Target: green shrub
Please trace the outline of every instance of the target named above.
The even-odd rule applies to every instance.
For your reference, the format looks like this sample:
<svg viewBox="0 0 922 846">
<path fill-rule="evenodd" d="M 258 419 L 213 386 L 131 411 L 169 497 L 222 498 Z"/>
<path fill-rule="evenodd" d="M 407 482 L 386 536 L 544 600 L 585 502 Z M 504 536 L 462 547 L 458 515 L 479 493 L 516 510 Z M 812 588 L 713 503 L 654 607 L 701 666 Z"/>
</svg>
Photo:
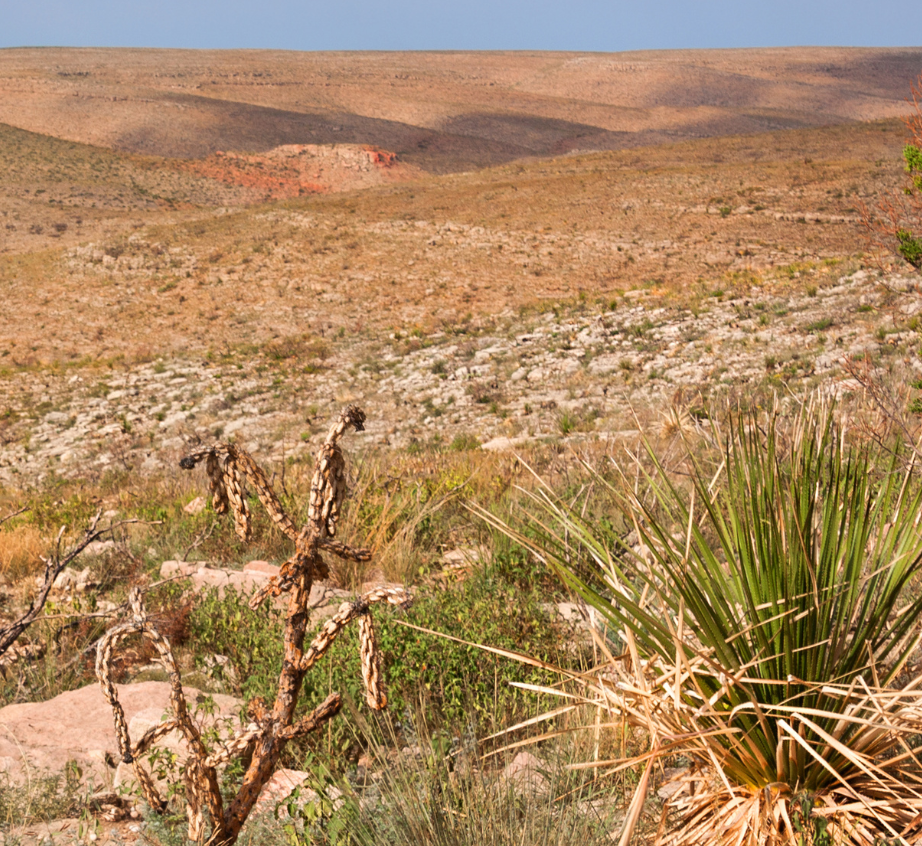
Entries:
<svg viewBox="0 0 922 846">
<path fill-rule="evenodd" d="M 480 448 L 480 441 L 473 435 L 469 433 L 460 433 L 455 436 L 449 445 L 449 449 L 455 451 L 468 451 Z"/>
<path fill-rule="evenodd" d="M 416 589 L 411 622 L 416 626 L 469 642 L 461 643 L 437 635 L 405 628 L 400 611 L 383 608 L 376 617 L 377 638 L 383 655 L 390 711 L 399 715 L 423 699 L 433 718 L 449 724 L 474 723 L 489 733 L 535 709 L 535 695 L 510 686 L 510 682 L 544 683 L 548 675 L 478 649 L 472 645 L 481 643 L 504 649 L 532 654 L 550 663 L 577 661 L 566 646 L 568 631 L 550 618 L 535 587 L 524 593 L 516 578 L 516 568 L 503 558 L 502 566 L 478 569 L 467 580 L 444 589 L 425 587 Z M 281 612 L 265 605 L 253 612 L 244 597 L 228 589 L 222 598 L 215 590 L 205 595 L 189 617 L 190 632 L 198 654 L 218 653 L 228 658 L 235 672 L 226 681 L 232 692 L 246 699 L 274 694 L 282 661 Z M 357 703 L 364 698 L 356 632 L 349 628 L 339 636 L 317 669 L 304 678 L 304 706 L 306 710 L 329 694 L 331 677 L 336 679 L 336 689 Z M 343 720 L 330 725 L 324 738 L 312 740 L 344 748 L 352 731 Z"/>
<path fill-rule="evenodd" d="M 653 748 L 632 809 L 640 811 L 653 762 L 662 755 L 683 753 L 704 775 L 695 794 L 674 802 L 676 827 L 661 843 L 799 842 L 805 831 L 841 843 L 875 842 L 908 836 L 915 828 L 922 773 L 902 761 L 918 761 L 920 739 L 916 710 L 922 702 L 922 676 L 894 685 L 916 648 L 922 597 L 913 585 L 922 567 L 922 490 L 912 471 L 900 470 L 899 457 L 866 446 L 850 447 L 829 408 L 813 403 L 794 422 L 739 414 L 712 464 L 688 448 L 682 462 L 670 454 L 670 472 L 648 444 L 646 460 L 626 469 L 619 497 L 637 532 L 637 546 L 620 541 L 613 549 L 568 501 L 545 496 L 544 536 L 531 545 L 624 639 L 611 652 L 631 655 L 631 661 L 611 660 L 608 682 L 583 680 L 589 701 L 617 712 L 649 734 Z M 596 572 L 584 578 L 573 564 L 577 562 L 593 563 Z M 512 532 L 521 543 L 530 543 L 524 534 Z"/>
<path fill-rule="evenodd" d="M 918 270 L 922 268 L 922 238 L 917 238 L 909 231 L 905 229 L 897 229 L 896 234 L 898 245 L 897 249 L 900 255 L 911 265 Z"/>
</svg>

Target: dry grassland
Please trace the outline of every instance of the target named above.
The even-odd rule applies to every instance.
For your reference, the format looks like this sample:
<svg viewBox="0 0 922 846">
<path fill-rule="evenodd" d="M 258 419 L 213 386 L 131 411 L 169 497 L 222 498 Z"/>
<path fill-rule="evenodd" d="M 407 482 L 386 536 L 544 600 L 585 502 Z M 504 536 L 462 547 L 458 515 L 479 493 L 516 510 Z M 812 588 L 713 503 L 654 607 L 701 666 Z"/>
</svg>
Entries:
<svg viewBox="0 0 922 846">
<path fill-rule="evenodd" d="M 543 302 L 612 296 L 640 287 L 689 295 L 719 287 L 770 282 L 774 269 L 798 261 L 849 257 L 862 249 L 857 205 L 898 183 L 901 125 L 892 121 L 721 139 L 709 139 L 650 149 L 593 154 L 504 166 L 481 172 L 423 179 L 404 184 L 231 210 L 145 210 L 145 193 L 167 191 L 166 185 L 145 190 L 134 172 L 181 178 L 169 167 L 144 171 L 145 161 L 75 148 L 80 163 L 109 156 L 111 177 L 102 180 L 107 194 L 86 204 L 70 186 L 78 182 L 65 150 L 57 150 L 55 170 L 43 174 L 62 200 L 27 206 L 34 221 L 12 220 L 16 241 L 0 259 L 0 278 L 9 307 L 0 317 L 0 336 L 11 339 L 7 366 L 17 367 L 121 356 L 129 360 L 183 351 L 203 353 L 245 342 L 259 344 L 290 335 L 418 329 L 425 332 Z M 41 164 L 34 155 L 23 184 L 40 184 Z M 92 225 L 102 238 L 67 247 L 50 245 L 80 239 Z M 13 202 L 30 203 L 25 187 Z M 189 192 L 196 181 L 183 174 Z"/>
<path fill-rule="evenodd" d="M 0 290 L 0 468 L 27 477 L 82 467 L 157 466 L 186 438 L 222 431 L 290 456 L 320 436 L 314 425 L 343 400 L 381 409 L 369 434 L 374 443 L 401 447 L 440 439 L 548 436 L 628 427 L 627 404 L 658 407 L 675 393 L 793 378 L 813 384 L 852 356 L 913 329 L 879 309 L 859 224 L 860 205 L 899 185 L 902 99 L 921 51 L 750 51 L 590 56 L 571 54 L 443 54 L 375 55 L 14 50 L 0 52 L 0 126 Z"/>
<path fill-rule="evenodd" d="M 498 624 L 531 625 L 545 610 L 514 614 L 493 576 L 500 571 L 519 602 L 525 588 L 543 603 L 561 588 L 465 507 L 474 501 L 498 515 L 521 511 L 529 466 L 556 491 L 578 498 L 596 485 L 583 472 L 637 448 L 641 428 L 670 456 L 680 434 L 707 439 L 726 409 L 795 401 L 813 389 L 837 398 L 854 428 L 882 442 L 915 435 L 922 406 L 922 307 L 916 280 L 866 254 L 860 208 L 901 185 L 904 95 L 922 65 L 922 50 L 833 50 L 827 49 L 617 54 L 291 54 L 260 52 L 0 50 L 0 557 L 0 603 L 7 618 L 33 585 L 62 525 L 71 539 L 92 516 L 140 518 L 90 555 L 81 577 L 93 590 L 55 594 L 63 610 L 113 612 L 129 587 L 157 580 L 167 557 L 234 566 L 252 558 L 281 562 L 291 553 L 286 536 L 259 512 L 250 548 L 216 523 L 202 479 L 176 473 L 179 457 L 216 439 L 243 446 L 257 458 L 296 523 L 306 518 L 313 456 L 344 404 L 360 404 L 370 417 L 359 440 L 341 537 L 364 537 L 376 562 L 336 564 L 331 581 L 354 590 L 370 579 L 420 583 L 440 614 L 456 577 L 476 588 L 450 617 L 416 620 L 439 629 L 481 614 L 465 638 L 490 643 Z M 51 615 L 34 629 L 35 642 L 59 644 L 5 683 L 6 697 L 46 698 L 91 679 L 84 645 L 102 634 L 102 620 L 62 631 Z M 174 585 L 156 613 L 189 641 L 182 667 L 213 690 L 232 683 L 200 668 L 200 638 L 224 661 L 238 647 L 215 627 L 236 609 L 212 596 L 197 619 Z M 630 529 L 595 489 L 585 504 L 619 537 Z M 122 667 L 124 680 L 140 678 L 152 655 L 139 651 Z M 556 622 L 537 626 L 559 644 Z M 629 796 L 629 771 L 616 792 Z M 526 650 L 519 630 L 509 644 Z"/>
<path fill-rule="evenodd" d="M 0 52 L 0 121 L 49 135 L 135 153 L 198 158 L 222 150 L 263 152 L 283 144 L 374 143 L 427 170 L 439 173 L 485 167 L 525 157 L 653 145 L 678 140 L 885 118 L 901 114 L 908 85 L 919 73 L 920 49 L 793 48 L 701 51 L 647 51 L 612 54 L 546 53 L 293 53 L 265 51 L 98 50 L 7 50 Z"/>
</svg>

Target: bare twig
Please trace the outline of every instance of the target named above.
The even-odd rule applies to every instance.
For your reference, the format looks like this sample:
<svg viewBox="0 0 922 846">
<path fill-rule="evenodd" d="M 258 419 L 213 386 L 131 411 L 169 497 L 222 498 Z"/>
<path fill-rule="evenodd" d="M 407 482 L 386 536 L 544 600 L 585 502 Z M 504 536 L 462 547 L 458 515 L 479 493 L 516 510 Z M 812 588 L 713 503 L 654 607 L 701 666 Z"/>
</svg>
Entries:
<svg viewBox="0 0 922 846">
<path fill-rule="evenodd" d="M 202 545 L 212 534 L 217 525 L 217 521 L 212 521 L 208 527 L 197 534 L 190 545 L 184 550 L 180 560 L 186 562 L 188 555 L 195 549 Z"/>
<path fill-rule="evenodd" d="M 118 617 L 129 609 L 129 600 L 125 601 L 109 610 L 94 612 L 77 611 L 70 613 L 65 612 L 49 615 L 43 614 L 36 617 L 35 622 L 50 620 L 79 618 L 86 619 Z M 135 587 L 141 592 L 142 596 L 166 584 L 180 581 L 188 577 L 180 574 L 166 579 L 160 580 L 149 585 Z"/>
<path fill-rule="evenodd" d="M 911 111 L 902 119 L 910 137 L 903 151 L 906 175 L 902 191 L 882 197 L 873 207 L 862 204 L 859 208 L 870 251 L 876 256 L 878 266 L 885 267 L 885 257 L 897 257 L 917 271 L 922 270 L 922 75 L 910 87 L 910 97 L 906 99 Z"/>
<path fill-rule="evenodd" d="M 904 386 L 886 382 L 874 374 L 869 357 L 860 360 L 848 359 L 844 365 L 845 372 L 861 386 L 869 400 L 883 419 L 886 426 L 899 430 L 902 443 L 912 451 L 916 457 L 922 458 L 922 452 L 918 444 L 918 430 L 911 429 L 905 412 L 907 396 Z M 866 425 L 863 430 L 872 440 L 884 449 L 892 449 L 892 444 L 886 436 L 886 429 L 882 431 Z"/>
<path fill-rule="evenodd" d="M 61 545 L 65 528 L 61 528 L 56 540 L 54 552 L 46 559 L 42 583 L 26 612 L 14 622 L 0 629 L 0 656 L 4 653 L 40 615 L 58 575 L 85 550 L 87 546 L 122 525 L 141 522 L 135 519 L 126 520 L 103 528 L 98 527 L 102 512 L 97 512 L 86 529 L 83 538 L 72 547 L 65 555 L 61 555 Z"/>
<path fill-rule="evenodd" d="M 6 522 L 25 512 L 32 510 L 27 506 L 25 506 L 15 511 L 4 517 L 0 518 L 0 525 L 2 525 Z"/>
</svg>

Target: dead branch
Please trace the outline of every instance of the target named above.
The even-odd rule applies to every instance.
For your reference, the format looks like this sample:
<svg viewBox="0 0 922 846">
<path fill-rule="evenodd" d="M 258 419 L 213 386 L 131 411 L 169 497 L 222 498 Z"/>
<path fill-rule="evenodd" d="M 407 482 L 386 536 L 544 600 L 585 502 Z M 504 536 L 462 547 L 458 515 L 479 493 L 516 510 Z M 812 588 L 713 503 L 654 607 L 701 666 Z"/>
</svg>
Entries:
<svg viewBox="0 0 922 846">
<path fill-rule="evenodd" d="M 886 267 L 885 257 L 897 257 L 917 271 L 922 270 L 922 74 L 910 87 L 910 97 L 906 99 L 911 111 L 903 118 L 909 137 L 903 151 L 905 176 L 904 185 L 899 193 L 892 193 L 879 199 L 872 207 L 861 203 L 859 210 L 868 245 L 879 266 Z"/>
<path fill-rule="evenodd" d="M 4 654 L 9 648 L 36 619 L 40 615 L 58 575 L 82 553 L 88 545 L 125 524 L 140 522 L 135 519 L 126 520 L 103 528 L 98 527 L 102 512 L 97 512 L 86 529 L 83 538 L 70 549 L 65 555 L 61 556 L 61 544 L 65 528 L 63 526 L 58 535 L 53 553 L 45 561 L 45 567 L 41 586 L 26 612 L 14 622 L 0 629 L 0 655 Z"/>
<path fill-rule="evenodd" d="M 869 357 L 861 359 L 847 359 L 843 367 L 844 371 L 861 386 L 874 409 L 880 417 L 883 425 L 877 426 L 866 425 L 862 427 L 865 435 L 886 450 L 892 449 L 892 442 L 888 442 L 888 431 L 898 430 L 902 444 L 909 448 L 917 458 L 922 458 L 922 451 L 919 447 L 918 429 L 911 429 L 906 413 L 907 397 L 906 387 L 893 381 L 887 382 L 874 373 Z"/>
<path fill-rule="evenodd" d="M 31 510 L 29 507 L 25 506 L 9 514 L 4 517 L 0 518 L 0 525 L 2 525 L 6 522 L 27 511 Z"/>
<path fill-rule="evenodd" d="M 208 527 L 197 534 L 193 541 L 184 550 L 180 559 L 181 561 L 186 562 L 189 554 L 195 549 L 202 545 L 206 540 L 210 538 L 214 530 L 217 526 L 217 521 L 212 521 Z"/>
<path fill-rule="evenodd" d="M 235 843 L 266 782 L 271 778 L 286 742 L 317 729 L 339 712 L 343 701 L 335 692 L 300 721 L 293 720 L 304 676 L 328 650 L 337 636 L 353 620 L 359 620 L 362 669 L 368 706 L 379 710 L 387 704 L 380 672 L 380 656 L 370 615 L 371 606 L 381 601 L 406 607 L 410 598 L 404 590 L 380 587 L 341 607 L 337 615 L 327 622 L 306 651 L 303 647 L 309 619 L 308 601 L 313 581 L 329 575 L 321 550 L 355 561 L 370 561 L 371 553 L 334 539 L 346 488 L 345 459 L 338 442 L 350 427 L 362 432 L 365 416 L 359 407 L 346 407 L 332 428 L 320 450 L 310 488 L 308 522 L 299 530 L 283 509 L 267 477 L 247 452 L 233 444 L 219 443 L 184 456 L 179 465 L 186 470 L 204 461 L 217 514 L 231 510 L 238 536 L 245 540 L 250 537 L 250 517 L 243 484 L 250 483 L 273 522 L 292 540 L 295 550 L 276 576 L 250 600 L 254 608 L 269 596 L 290 593 L 284 631 L 284 659 L 273 707 L 255 699 L 248 707 L 252 720 L 217 749 L 209 752 L 188 714 L 179 673 L 169 645 L 145 613 L 138 590 L 130 598 L 132 617 L 111 629 L 98 645 L 96 671 L 113 711 L 122 759 L 133 764 L 140 786 L 151 807 L 160 812 L 166 807 L 139 757 L 167 732 L 179 728 L 189 752 L 183 771 L 190 839 L 204 839 L 208 816 L 212 828 L 207 843 L 225 846 Z M 112 652 L 120 639 L 137 631 L 152 641 L 170 677 L 172 718 L 132 744 L 111 675 Z M 226 806 L 218 789 L 217 767 L 241 756 L 250 758 L 240 789 Z"/>
</svg>

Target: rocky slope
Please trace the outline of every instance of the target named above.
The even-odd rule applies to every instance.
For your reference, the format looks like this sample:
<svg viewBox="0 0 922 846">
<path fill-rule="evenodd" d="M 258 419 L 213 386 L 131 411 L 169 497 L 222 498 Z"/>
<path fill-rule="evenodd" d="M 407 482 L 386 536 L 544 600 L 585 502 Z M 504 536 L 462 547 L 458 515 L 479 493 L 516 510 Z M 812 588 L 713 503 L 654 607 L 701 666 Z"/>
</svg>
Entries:
<svg viewBox="0 0 922 846">
<path fill-rule="evenodd" d="M 16 486 L 38 482 L 52 474 L 92 477 L 117 466 L 153 472 L 170 465 L 190 439 L 237 438 L 271 462 L 316 449 L 330 415 L 345 402 L 360 402 L 370 414 L 364 444 L 404 448 L 437 444 L 501 449 L 549 438 L 608 438 L 636 427 L 635 412 L 649 420 L 673 406 L 692 407 L 703 397 L 730 394 L 745 397 L 769 386 L 787 392 L 819 384 L 834 393 L 858 388 L 845 369 L 850 360 L 867 360 L 874 367 L 922 371 L 917 353 L 920 301 L 908 280 L 858 269 L 838 278 L 835 267 L 809 268 L 785 290 L 717 291 L 687 307 L 660 300 L 647 289 L 632 290 L 607 309 L 576 302 L 570 309 L 503 316 L 481 326 L 467 325 L 451 333 L 332 338 L 321 360 L 310 349 L 244 353 L 211 359 L 174 357 L 141 364 L 78 371 L 19 372 L 0 382 L 0 481 Z"/>
</svg>

